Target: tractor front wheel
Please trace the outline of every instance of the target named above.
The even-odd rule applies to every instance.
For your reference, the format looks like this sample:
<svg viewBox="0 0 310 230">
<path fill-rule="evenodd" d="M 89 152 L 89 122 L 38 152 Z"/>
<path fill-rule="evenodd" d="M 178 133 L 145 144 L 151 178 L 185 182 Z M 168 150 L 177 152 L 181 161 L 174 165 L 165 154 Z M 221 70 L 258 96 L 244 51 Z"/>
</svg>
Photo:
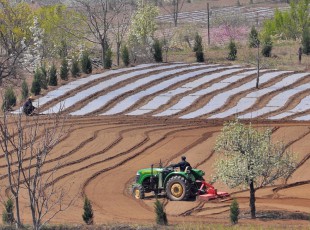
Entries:
<svg viewBox="0 0 310 230">
<path fill-rule="evenodd" d="M 168 181 L 166 185 L 166 192 L 167 196 L 170 200 L 177 201 L 184 200 L 188 199 L 188 198 L 190 194 L 190 186 L 188 180 L 181 176 L 172 176 Z"/>
<path fill-rule="evenodd" d="M 134 185 L 132 191 L 133 196 L 137 199 L 144 199 L 145 195 L 144 189 L 141 185 L 137 184 L 138 185 Z"/>
</svg>

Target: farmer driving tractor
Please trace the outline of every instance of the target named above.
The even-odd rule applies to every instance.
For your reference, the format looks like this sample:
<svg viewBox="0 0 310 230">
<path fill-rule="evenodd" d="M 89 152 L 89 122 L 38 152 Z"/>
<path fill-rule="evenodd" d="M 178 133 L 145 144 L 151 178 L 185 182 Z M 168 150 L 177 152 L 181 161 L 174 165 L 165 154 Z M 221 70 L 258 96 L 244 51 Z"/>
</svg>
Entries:
<svg viewBox="0 0 310 230">
<path fill-rule="evenodd" d="M 181 157 L 181 162 L 180 162 L 176 164 L 171 164 L 170 166 L 174 168 L 177 167 L 179 167 L 181 172 L 184 172 L 187 166 L 189 170 L 192 169 L 192 168 L 189 162 L 186 161 L 186 157 L 184 156 Z"/>
</svg>

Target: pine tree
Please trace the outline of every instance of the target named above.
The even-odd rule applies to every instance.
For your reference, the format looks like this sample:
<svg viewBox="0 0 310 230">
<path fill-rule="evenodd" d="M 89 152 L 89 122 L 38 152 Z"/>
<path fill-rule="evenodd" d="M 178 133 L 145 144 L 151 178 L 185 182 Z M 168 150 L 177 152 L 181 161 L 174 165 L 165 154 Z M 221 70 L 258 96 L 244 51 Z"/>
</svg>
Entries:
<svg viewBox="0 0 310 230">
<path fill-rule="evenodd" d="M 48 75 L 45 64 L 43 64 L 40 68 L 41 74 L 41 78 L 40 82 L 41 88 L 46 89 L 48 89 Z"/>
<path fill-rule="evenodd" d="M 82 54 L 81 61 L 81 67 L 83 72 L 87 74 L 90 74 L 92 71 L 92 65 L 90 57 L 89 59 L 89 54 L 87 52 L 83 52 Z"/>
<path fill-rule="evenodd" d="M 124 64 L 126 67 L 130 64 L 129 51 L 127 46 L 126 45 L 124 46 L 123 47 L 121 51 L 121 54 L 122 60 Z"/>
<path fill-rule="evenodd" d="M 261 51 L 263 56 L 266 57 L 271 57 L 272 45 L 272 41 L 270 36 L 268 36 L 264 39 L 263 44 L 262 51 Z"/>
<path fill-rule="evenodd" d="M 68 66 L 68 62 L 66 58 L 63 58 L 61 63 L 60 74 L 60 78 L 63 80 L 68 80 L 69 69 Z"/>
<path fill-rule="evenodd" d="M 73 58 L 72 61 L 71 71 L 72 77 L 76 78 L 77 77 L 80 75 L 80 70 L 79 63 L 77 59 L 78 58 Z"/>
<path fill-rule="evenodd" d="M 260 42 L 258 36 L 258 32 L 254 26 L 252 26 L 249 36 L 249 47 L 252 48 L 257 48 L 259 46 Z"/>
<path fill-rule="evenodd" d="M 29 90 L 28 85 L 25 79 L 24 79 L 21 86 L 22 88 L 22 93 L 21 91 L 22 97 L 22 98 L 24 101 L 27 97 L 28 99 L 29 94 Z"/>
<path fill-rule="evenodd" d="M 156 62 L 163 62 L 162 51 L 162 45 L 158 39 L 156 39 L 153 45 L 153 55 Z"/>
<path fill-rule="evenodd" d="M 310 53 L 310 31 L 307 27 L 306 30 L 305 28 L 302 34 L 302 45 L 303 53 L 307 55 L 309 55 Z"/>
<path fill-rule="evenodd" d="M 232 224 L 236 224 L 238 223 L 239 209 L 239 205 L 236 199 L 233 199 L 233 200 L 230 206 L 230 220 Z"/>
<path fill-rule="evenodd" d="M 58 85 L 57 76 L 57 72 L 55 64 L 53 63 L 49 71 L 49 85 L 52 86 L 56 86 Z"/>
<path fill-rule="evenodd" d="M 9 198 L 4 204 L 5 207 L 4 208 L 2 215 L 2 220 L 4 224 L 8 224 L 12 225 L 14 222 L 14 204 L 12 198 Z"/>
<path fill-rule="evenodd" d="M 37 68 L 35 72 L 34 77 L 32 84 L 31 91 L 34 95 L 39 95 L 41 91 L 41 71 Z"/>
<path fill-rule="evenodd" d="M 104 68 L 106 69 L 110 69 L 112 66 L 112 52 L 110 47 L 106 50 L 106 54 L 104 62 Z"/>
<path fill-rule="evenodd" d="M 91 203 L 89 199 L 85 196 L 84 201 L 84 205 L 83 210 L 84 208 L 84 212 L 82 216 L 82 217 L 85 223 L 89 225 L 93 224 L 93 219 L 94 217 Z"/>
<path fill-rule="evenodd" d="M 10 109 L 16 105 L 16 99 L 17 101 L 15 93 L 12 87 L 8 87 L 8 89 L 7 87 L 4 94 L 4 98 L 2 106 L 2 110 L 5 111 L 12 110 Z"/>
<path fill-rule="evenodd" d="M 197 33 L 196 33 L 194 46 L 193 50 L 196 54 L 196 61 L 199 62 L 204 62 L 204 56 L 202 42 L 202 37 Z"/>
<path fill-rule="evenodd" d="M 232 40 L 231 40 L 228 47 L 229 49 L 228 60 L 236 60 L 237 56 L 237 48 L 235 42 Z"/>
<path fill-rule="evenodd" d="M 154 204 L 156 215 L 156 223 L 160 225 L 168 225 L 168 222 L 166 214 L 164 210 L 164 206 L 163 203 L 161 203 L 157 198 L 156 201 Z"/>
</svg>

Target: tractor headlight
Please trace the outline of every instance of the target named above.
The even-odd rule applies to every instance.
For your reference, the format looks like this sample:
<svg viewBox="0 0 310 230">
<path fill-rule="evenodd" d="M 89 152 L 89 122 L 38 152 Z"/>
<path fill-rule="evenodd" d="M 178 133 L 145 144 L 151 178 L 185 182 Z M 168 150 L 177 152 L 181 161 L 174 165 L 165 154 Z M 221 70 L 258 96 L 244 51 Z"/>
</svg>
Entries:
<svg viewBox="0 0 310 230">
<path fill-rule="evenodd" d="M 136 182 L 138 182 L 140 178 L 140 174 L 138 172 L 136 175 Z"/>
</svg>

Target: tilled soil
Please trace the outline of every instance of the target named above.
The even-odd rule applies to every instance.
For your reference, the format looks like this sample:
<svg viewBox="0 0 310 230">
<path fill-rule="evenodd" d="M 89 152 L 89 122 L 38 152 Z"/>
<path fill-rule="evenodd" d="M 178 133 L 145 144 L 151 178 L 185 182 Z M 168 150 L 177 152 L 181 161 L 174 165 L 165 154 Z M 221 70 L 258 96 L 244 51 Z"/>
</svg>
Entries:
<svg viewBox="0 0 310 230">
<path fill-rule="evenodd" d="M 127 223 L 149 223 L 154 221 L 154 213 L 153 206 L 156 198 L 151 194 L 146 194 L 146 200 L 137 200 L 130 195 L 130 188 L 137 170 L 148 167 L 152 164 L 161 161 L 164 165 L 179 161 L 181 155 L 186 155 L 191 165 L 206 172 L 205 180 L 210 181 L 214 172 L 212 166 L 217 154 L 213 149 L 216 138 L 222 129 L 222 122 L 197 120 L 191 121 L 172 119 L 160 119 L 137 117 L 114 116 L 110 118 L 101 116 L 87 116 L 83 117 L 69 117 L 64 126 L 70 127 L 70 132 L 63 137 L 61 141 L 51 152 L 44 167 L 43 175 L 47 175 L 54 169 L 56 164 L 61 163 L 54 175 L 50 186 L 68 188 L 64 201 L 67 204 L 73 197 L 76 201 L 65 211 L 55 217 L 52 223 L 82 223 L 83 203 L 83 196 L 87 195 L 93 205 L 96 223 L 122 222 Z M 286 144 L 286 148 L 298 153 L 299 166 L 288 180 L 277 181 L 275 185 L 257 191 L 257 210 L 261 213 L 273 213 L 285 213 L 276 222 L 269 220 L 269 224 L 297 224 L 306 226 L 309 221 L 303 220 L 296 221 L 290 218 L 310 212 L 309 188 L 310 190 L 309 163 L 310 123 L 304 122 L 278 123 L 262 122 L 253 125 L 259 128 L 270 128 L 274 131 L 272 135 L 275 140 L 283 140 Z M 197 201 L 189 201 L 173 202 L 160 197 L 164 203 L 170 222 L 181 222 L 185 221 L 202 222 L 229 223 L 229 206 L 232 200 L 207 202 Z M 238 199 L 241 210 L 241 222 L 250 223 L 248 201 L 249 193 L 240 189 L 230 189 L 219 183 L 214 183 L 217 189 L 229 192 Z M 26 191 L 22 189 L 21 193 L 22 215 L 23 222 L 30 223 L 30 210 L 24 195 Z M 6 170 L 4 156 L 1 154 L 2 162 L 0 166 L 2 195 L 3 197 L 7 185 Z"/>
</svg>

